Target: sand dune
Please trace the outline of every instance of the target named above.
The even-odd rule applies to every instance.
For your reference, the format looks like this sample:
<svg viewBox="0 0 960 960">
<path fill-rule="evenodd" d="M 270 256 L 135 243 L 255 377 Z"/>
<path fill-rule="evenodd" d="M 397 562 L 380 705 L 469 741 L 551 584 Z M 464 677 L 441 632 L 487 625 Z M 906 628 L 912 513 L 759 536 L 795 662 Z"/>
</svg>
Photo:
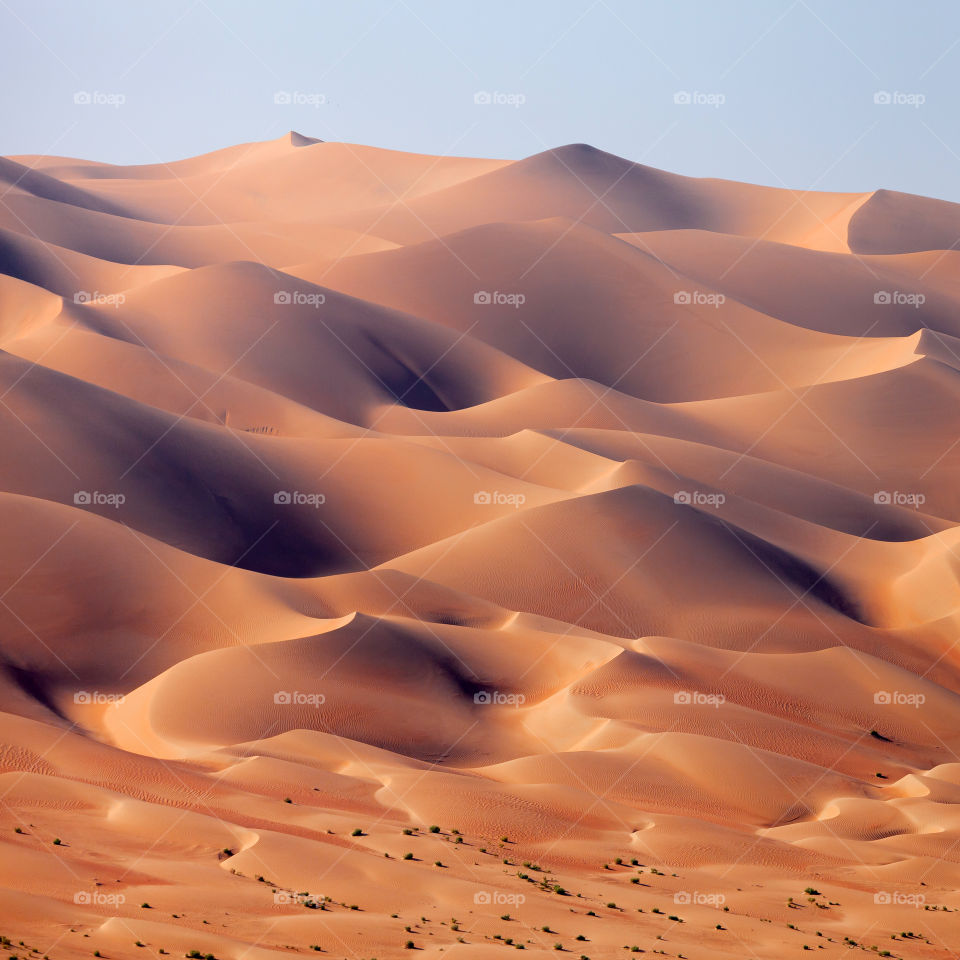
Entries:
<svg viewBox="0 0 960 960">
<path fill-rule="evenodd" d="M 514 161 L 426 156 L 290 135 L 187 159 L 132 168 L 62 157 L 19 156 L 0 161 L 0 528 L 0 917 L 11 950 L 60 958 L 211 954 L 218 960 L 406 956 L 407 943 L 431 956 L 488 957 L 507 947 L 595 958 L 639 950 L 683 958 L 785 957 L 803 949 L 945 959 L 960 940 L 960 748 L 958 460 L 960 225 L 956 204 L 884 191 L 829 195 L 678 176 L 577 144 Z"/>
</svg>

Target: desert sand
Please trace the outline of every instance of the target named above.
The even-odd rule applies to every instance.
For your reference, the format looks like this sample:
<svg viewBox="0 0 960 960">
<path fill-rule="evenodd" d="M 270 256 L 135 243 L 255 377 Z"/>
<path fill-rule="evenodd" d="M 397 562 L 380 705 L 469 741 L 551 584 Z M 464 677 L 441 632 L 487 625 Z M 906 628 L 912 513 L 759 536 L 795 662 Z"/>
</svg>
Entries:
<svg viewBox="0 0 960 960">
<path fill-rule="evenodd" d="M 423 156 L 291 134 L 167 164 L 131 167 L 58 157 L 20 156 L 0 160 L 0 529 L 0 931 L 6 956 L 55 960 L 201 956 L 219 959 L 497 957 L 507 948 L 603 959 L 637 952 L 693 960 L 825 956 L 953 957 L 960 940 L 960 487 L 960 205 L 892 192 L 813 193 L 678 176 L 575 144 L 516 161 Z"/>
</svg>

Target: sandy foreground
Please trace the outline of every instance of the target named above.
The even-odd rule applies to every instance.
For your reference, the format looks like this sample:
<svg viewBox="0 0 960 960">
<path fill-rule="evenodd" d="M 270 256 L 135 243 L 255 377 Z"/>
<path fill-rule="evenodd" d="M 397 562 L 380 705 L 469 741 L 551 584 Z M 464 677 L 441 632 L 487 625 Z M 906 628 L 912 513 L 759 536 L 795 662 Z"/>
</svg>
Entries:
<svg viewBox="0 0 960 960">
<path fill-rule="evenodd" d="M 291 134 L 168 164 L 134 167 L 38 156 L 0 159 L 0 530 L 0 929 L 3 957 L 270 960 L 293 956 L 495 958 L 512 949 L 586 957 L 779 958 L 805 955 L 949 958 L 960 944 L 960 653 L 960 205 L 887 191 L 858 194 L 805 193 L 669 174 L 576 144 L 514 162 L 407 154 Z"/>
</svg>

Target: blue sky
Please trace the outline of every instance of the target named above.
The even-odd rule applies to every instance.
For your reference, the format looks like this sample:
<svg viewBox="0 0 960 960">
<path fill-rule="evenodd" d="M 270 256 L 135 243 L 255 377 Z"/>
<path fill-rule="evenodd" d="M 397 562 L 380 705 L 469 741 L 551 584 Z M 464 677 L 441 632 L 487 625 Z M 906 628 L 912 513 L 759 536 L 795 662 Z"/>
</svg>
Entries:
<svg viewBox="0 0 960 960">
<path fill-rule="evenodd" d="M 169 161 L 244 141 L 276 138 L 291 128 L 316 137 L 422 152 L 519 158 L 559 144 L 582 141 L 644 163 L 688 175 L 721 177 L 795 188 L 859 191 L 887 187 L 960 201 L 960 131 L 956 122 L 960 71 L 960 5 L 950 0 L 905 4 L 896 0 L 432 0 L 231 0 L 86 0 L 0 0 L 1 154 L 48 153 L 123 163 Z"/>
</svg>

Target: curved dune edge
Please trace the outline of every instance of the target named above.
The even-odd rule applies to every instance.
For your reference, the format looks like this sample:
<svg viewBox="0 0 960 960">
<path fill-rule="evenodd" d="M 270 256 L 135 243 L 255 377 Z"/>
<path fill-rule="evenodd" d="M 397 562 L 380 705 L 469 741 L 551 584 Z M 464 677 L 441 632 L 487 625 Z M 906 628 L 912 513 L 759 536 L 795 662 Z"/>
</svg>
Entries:
<svg viewBox="0 0 960 960">
<path fill-rule="evenodd" d="M 130 168 L 54 156 L 0 160 L 0 424 L 5 454 L 0 465 L 0 933 L 51 958 L 213 955 L 219 960 L 406 956 L 406 940 L 428 955 L 485 957 L 506 946 L 605 958 L 632 946 L 688 958 L 779 957 L 810 948 L 945 959 L 960 938 L 960 730 L 957 404 L 960 399 L 960 215 L 958 205 L 886 191 L 828 195 L 681 177 L 574 143 L 516 161 L 411 154 L 290 134 L 167 164 Z"/>
</svg>

